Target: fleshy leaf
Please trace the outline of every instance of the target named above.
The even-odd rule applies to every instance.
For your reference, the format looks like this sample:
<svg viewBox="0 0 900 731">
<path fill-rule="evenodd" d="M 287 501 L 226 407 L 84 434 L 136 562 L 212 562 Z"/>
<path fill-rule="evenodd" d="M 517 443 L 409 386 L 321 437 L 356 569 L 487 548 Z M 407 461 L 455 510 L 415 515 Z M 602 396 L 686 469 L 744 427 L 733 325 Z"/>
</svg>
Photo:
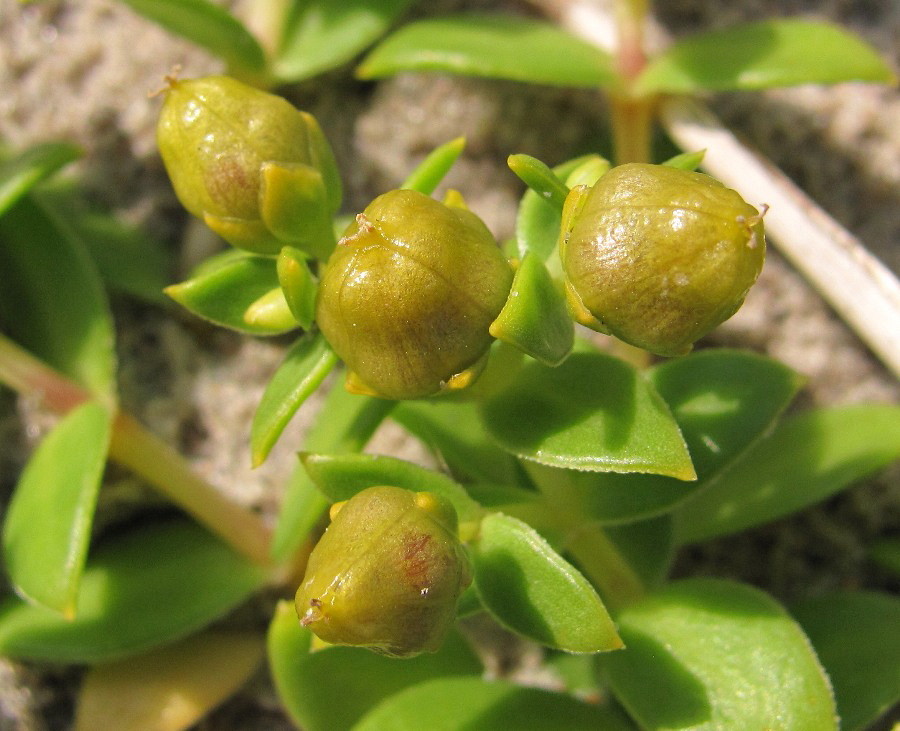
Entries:
<svg viewBox="0 0 900 731">
<path fill-rule="evenodd" d="M 331 455 L 322 454 L 306 454 L 302 459 L 307 472 L 319 489 L 334 503 L 349 499 L 359 492 L 370 487 L 385 485 L 399 487 L 417 492 L 424 491 L 438 494 L 452 504 L 461 523 L 478 519 L 481 512 L 480 506 L 468 495 L 463 487 L 446 476 L 412 463 L 392 457 L 357 454 Z"/>
<path fill-rule="evenodd" d="M 420 731 L 424 728 L 435 729 L 470 729 L 474 731 L 487 731 L 497 729 L 539 729 L 543 731 L 570 731 L 574 729 L 601 729 L 605 731 L 632 731 L 635 727 L 619 712 L 581 701 L 571 696 L 533 687 L 525 687 L 506 681 L 490 681 L 479 678 L 443 678 L 423 682 L 390 697 L 372 709 L 353 727 L 355 731 Z"/>
<path fill-rule="evenodd" d="M 875 50 L 847 31 L 834 25 L 797 19 L 772 19 L 694 35 L 679 41 L 651 61 L 636 82 L 636 90 L 640 93 L 692 93 L 715 90 L 751 90 L 811 83 L 827 84 L 849 81 L 892 82 L 894 77 L 889 67 Z"/>
<path fill-rule="evenodd" d="M 380 701 L 407 687 L 431 678 L 464 675 L 479 676 L 483 669 L 476 656 L 457 633 L 453 632 L 438 652 L 400 661 L 375 654 L 365 649 L 333 646 L 310 652 L 311 632 L 300 626 L 293 603 L 279 602 L 268 632 L 268 655 L 275 686 L 285 708 L 297 725 L 309 731 L 328 731 L 351 728 L 364 713 Z"/>
<path fill-rule="evenodd" d="M 80 242 L 90 256 L 103 280 L 112 289 L 158 305 L 167 301 L 162 291 L 169 281 L 170 254 L 159 241 L 147 235 L 140 229 L 116 218 L 109 212 L 88 202 L 76 187 L 69 185 L 55 185 L 49 190 L 42 188 L 39 194 L 39 200 L 51 214 L 57 224 Z"/>
<path fill-rule="evenodd" d="M 357 76 L 366 79 L 384 77 L 403 71 L 438 71 L 535 83 L 582 87 L 610 86 L 617 80 L 611 58 L 606 52 L 559 29 L 551 24 L 512 16 L 467 14 L 425 20 L 408 24 L 389 36 L 371 51 L 357 70 Z"/>
<path fill-rule="evenodd" d="M 605 528 L 606 533 L 623 557 L 639 576 L 645 586 L 651 587 L 659 585 L 666 578 L 675 556 L 674 530 L 670 516 L 664 515 L 622 525 L 610 526 Z"/>
<path fill-rule="evenodd" d="M 0 326 L 22 346 L 93 393 L 100 401 L 111 405 L 115 400 L 115 374 L 114 329 L 107 299 L 96 269 L 80 242 L 58 226 L 45 209 L 29 197 L 24 197 L 0 218 L 0 269 L 3 279 L 0 289 Z"/>
<path fill-rule="evenodd" d="M 622 646 L 613 622 L 592 586 L 578 571 L 557 554 L 539 534 L 520 520 L 496 512 L 482 519 L 480 534 L 472 549 L 478 595 L 486 609 L 503 625 L 516 632 L 548 646 L 572 652 L 600 652 L 618 649 Z"/>
<path fill-rule="evenodd" d="M 111 417 L 107 409 L 95 402 L 87 402 L 68 413 L 43 440 L 31 457 L 19 481 L 6 514 L 3 526 L 3 550 L 6 569 L 18 593 L 30 601 L 61 613 L 68 618 L 72 617 L 89 544 L 97 496 L 105 464 L 111 429 Z"/>
<path fill-rule="evenodd" d="M 427 195 L 431 195 L 443 179 L 452 166 L 463 152 L 465 145 L 465 138 L 458 137 L 434 149 L 416 168 L 407 178 L 399 188 L 404 189 L 410 189 Z"/>
<path fill-rule="evenodd" d="M 486 400 L 483 413 L 487 430 L 499 445 L 517 456 L 546 465 L 588 471 L 643 472 L 663 474 L 687 480 L 696 478 L 690 458 L 678 427 L 662 398 L 640 372 L 625 362 L 605 354 L 580 352 L 572 355 L 558 368 L 550 368 L 536 363 L 526 364 L 504 391 Z"/>
<path fill-rule="evenodd" d="M 557 175 L 543 162 L 531 156 L 523 154 L 517 154 L 508 156 L 507 163 L 510 169 L 538 196 L 561 213 L 569 189 Z"/>
<path fill-rule="evenodd" d="M 54 611 L 9 597 L 0 602 L 0 654 L 17 658 L 64 663 L 87 663 L 127 656 L 181 638 L 217 619 L 256 591 L 268 579 L 265 571 L 237 554 L 193 522 L 179 519 L 151 524 L 107 540 L 93 552 L 81 580 L 74 620 L 67 621 Z"/>
<path fill-rule="evenodd" d="M 277 261 L 276 268 L 279 281 L 286 302 L 293 316 L 303 329 L 309 330 L 314 322 L 315 314 L 315 302 L 317 290 L 317 282 L 307 265 L 306 258 L 302 251 L 294 247 L 284 246 L 279 254 Z"/>
<path fill-rule="evenodd" d="M 216 264 L 205 267 L 191 278 L 181 283 L 167 287 L 165 291 L 171 298 L 198 316 L 225 327 L 251 335 L 273 335 L 282 333 L 294 328 L 288 327 L 273 328 L 262 325 L 250 325 L 245 318 L 246 310 L 263 296 L 279 287 L 275 259 L 251 255 L 239 255 L 216 260 Z"/>
<path fill-rule="evenodd" d="M 837 729 L 835 709 L 827 679 L 800 627 L 766 594 L 748 586 L 717 579 L 691 579 L 677 582 L 623 610 L 617 619 L 626 650 L 597 658 L 608 674 L 614 694 L 642 728 L 678 729 L 771 728 Z"/>
<path fill-rule="evenodd" d="M 872 560 L 884 568 L 900 577 L 900 538 L 885 538 L 875 543 L 871 548 L 869 553 Z"/>
<path fill-rule="evenodd" d="M 529 252 L 535 252 L 543 261 L 547 261 L 555 250 L 561 227 L 561 211 L 552 205 L 532 189 L 528 189 L 521 200 L 519 206 L 516 225 L 516 235 L 520 256 L 524 257 Z M 600 160 L 599 156 L 591 155 L 573 159 L 552 168 L 553 173 L 562 181 L 583 164 L 592 160 Z"/>
<path fill-rule="evenodd" d="M 518 484 L 524 479 L 517 461 L 508 453 L 493 446 L 488 439 L 476 404 L 472 402 L 459 402 L 443 399 L 400 402 L 391 414 L 391 418 L 429 447 L 450 469 L 457 477 L 499 484 Z"/>
<path fill-rule="evenodd" d="M 817 409 L 787 418 L 766 438 L 750 449 L 708 489 L 690 498 L 675 512 L 677 541 L 682 544 L 728 534 L 784 516 L 820 501 L 900 457 L 900 406 L 875 404 Z"/>
<path fill-rule="evenodd" d="M 308 334 L 297 341 L 288 351 L 284 360 L 269 382 L 254 415 L 251 431 L 251 449 L 253 465 L 258 466 L 264 461 L 284 429 L 300 406 L 318 387 L 337 362 L 337 357 L 320 334 Z"/>
<path fill-rule="evenodd" d="M 279 49 L 273 65 L 276 76 L 283 81 L 295 82 L 317 75 L 346 63 L 382 35 L 399 16 L 412 4 L 413 0 L 343 0 L 337 3 L 332 0 L 293 0 L 285 20 Z"/>
<path fill-rule="evenodd" d="M 870 592 L 844 592 L 801 602 L 791 608 L 791 612 L 806 632 L 833 685 L 842 729 L 849 731 L 867 728 L 900 700 L 900 625 L 900 600 L 895 596 Z"/>
<path fill-rule="evenodd" d="M 359 452 L 393 407 L 395 403 L 382 399 L 351 394 L 338 384 L 331 388 L 320 412 L 328 417 L 317 419 L 307 433 L 303 446 L 304 451 L 315 452 Z M 328 501 L 318 489 L 299 462 L 288 483 L 272 542 L 272 557 L 278 561 L 285 561 L 302 543 L 328 506 Z"/>
<path fill-rule="evenodd" d="M 135 11 L 173 32 L 184 37 L 225 60 L 233 71 L 254 74 L 259 74 L 264 71 L 266 63 L 264 53 L 258 42 L 240 22 L 223 8 L 207 0 L 121 0 Z"/>
<path fill-rule="evenodd" d="M 64 142 L 52 142 L 33 146 L 17 155 L 0 160 L 0 216 L 37 184 L 82 155 L 80 147 Z"/>
<path fill-rule="evenodd" d="M 689 171 L 696 171 L 699 167 L 705 155 L 706 149 L 693 152 L 685 152 L 674 156 L 661 163 L 666 166 Z"/>
<path fill-rule="evenodd" d="M 114 728 L 118 731 L 180 731 L 192 726 L 237 690 L 250 678 L 263 656 L 263 640 L 257 633 L 216 631 L 195 635 L 173 645 L 168 645 L 142 655 L 95 665 L 87 673 L 79 694 L 74 731 L 91 731 Z"/>
<path fill-rule="evenodd" d="M 545 365 L 557 366 L 570 354 L 574 343 L 574 324 L 569 315 L 562 292 L 558 288 L 538 255 L 529 252 L 518 266 L 508 299 L 500 313 L 489 329 L 492 336 L 516 347 Z"/>
<path fill-rule="evenodd" d="M 604 523 L 612 524 L 647 518 L 669 510 L 694 494 L 710 489 L 728 465 L 770 430 L 802 384 L 802 378 L 776 361 L 747 352 L 725 349 L 711 349 L 696 352 L 686 357 L 667 361 L 649 371 L 649 379 L 672 410 L 690 451 L 699 480 L 691 484 L 665 476 L 563 471 L 539 465 L 526 465 L 529 474 L 549 495 L 563 489 L 571 500 L 580 495 L 582 512 Z"/>
</svg>

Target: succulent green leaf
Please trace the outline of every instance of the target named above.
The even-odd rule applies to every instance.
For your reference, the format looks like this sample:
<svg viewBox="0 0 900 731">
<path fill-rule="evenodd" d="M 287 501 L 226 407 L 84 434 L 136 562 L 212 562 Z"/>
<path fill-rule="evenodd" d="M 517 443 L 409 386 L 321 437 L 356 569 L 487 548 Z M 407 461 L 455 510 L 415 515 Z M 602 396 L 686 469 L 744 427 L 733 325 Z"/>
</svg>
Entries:
<svg viewBox="0 0 900 731">
<path fill-rule="evenodd" d="M 869 554 L 872 560 L 887 570 L 900 577 L 900 538 L 885 538 L 876 542 L 870 549 Z"/>
<path fill-rule="evenodd" d="M 483 413 L 486 427 L 493 438 L 501 447 L 520 457 L 546 465 L 576 470 L 657 473 L 691 481 L 695 475 L 681 432 L 662 398 L 640 372 L 632 366 L 611 356 L 595 352 L 573 354 L 559 367 L 551 368 L 535 363 L 527 364 L 503 391 L 485 401 Z"/>
<path fill-rule="evenodd" d="M 791 613 L 804 629 L 831 681 L 836 699 L 842 730 L 853 731 L 867 728 L 900 700 L 900 626 L 900 599 L 894 596 L 872 592 L 843 592 L 802 601 L 790 608 Z"/>
<path fill-rule="evenodd" d="M 756 728 L 837 729 L 836 713 L 828 681 L 803 631 L 773 599 L 757 589 L 721 579 L 692 579 L 676 582 L 623 610 L 617 619 L 626 650 L 597 658 L 602 668 L 608 673 L 613 693 L 642 728 L 693 729 Z"/>
<path fill-rule="evenodd" d="M 677 540 L 681 545 L 739 531 L 786 515 L 822 500 L 900 457 L 900 406 L 872 404 L 811 410 L 784 420 L 770 435 L 742 454 L 739 460 L 709 489 L 698 493 L 679 507 L 675 514 Z"/>
<path fill-rule="evenodd" d="M 482 520 L 480 534 L 472 549 L 477 590 L 484 607 L 504 626 L 542 644 L 570 652 L 605 652 L 622 647 L 613 622 L 591 584 L 572 566 L 567 562 L 532 528 L 518 519 L 495 512 Z"/>
<path fill-rule="evenodd" d="M 301 457 L 308 474 L 319 489 L 334 503 L 349 499 L 362 490 L 376 486 L 395 486 L 416 492 L 425 491 L 439 495 L 451 503 L 456 511 L 460 523 L 477 520 L 482 511 L 479 505 L 468 495 L 463 487 L 448 477 L 432 470 L 393 457 L 358 454 L 330 455 L 326 454 L 306 454 Z"/>
<path fill-rule="evenodd" d="M 207 0 L 121 0 L 136 12 L 159 24 L 168 30 L 184 37 L 223 59 L 233 71 L 254 75 L 263 73 L 266 66 L 265 55 L 259 43 L 241 23 L 223 8 Z"/>
<path fill-rule="evenodd" d="M 608 526 L 604 528 L 607 536 L 615 546 L 619 553 L 640 578 L 644 586 L 653 587 L 661 584 L 668 574 L 675 556 L 676 547 L 674 539 L 674 530 L 672 518 L 666 514 L 656 517 L 620 525 Z"/>
<path fill-rule="evenodd" d="M 507 302 L 489 329 L 491 335 L 518 348 L 545 365 L 556 366 L 563 362 L 571 351 L 574 343 L 574 324 L 569 315 L 563 294 L 553 281 L 546 267 L 537 254 L 529 252 L 518 266 Z"/>
<path fill-rule="evenodd" d="M 317 419 L 307 433 L 303 446 L 304 450 L 310 452 L 359 452 L 395 405 L 391 401 L 348 393 L 342 386 L 338 385 L 330 390 L 321 408 L 322 418 Z M 277 522 L 272 544 L 272 556 L 277 561 L 285 561 L 302 544 L 327 508 L 329 503 L 307 474 L 299 462 L 287 485 L 283 504 Z"/>
<path fill-rule="evenodd" d="M 584 514 L 607 524 L 625 522 L 659 515 L 712 485 L 727 466 L 771 429 L 801 386 L 802 380 L 797 374 L 776 361 L 749 352 L 724 349 L 709 349 L 666 362 L 648 371 L 649 380 L 671 409 L 689 449 L 699 480 L 692 485 L 666 476 L 604 473 L 587 473 L 554 469 L 538 465 L 527 465 L 528 473 L 548 492 L 565 490 L 568 500 L 576 500 Z"/>
<path fill-rule="evenodd" d="M 51 190 L 42 189 L 39 194 L 39 200 L 53 216 L 57 224 L 80 242 L 87 251 L 105 284 L 115 291 L 133 296 L 154 304 L 167 302 L 162 290 L 170 282 L 171 255 L 158 239 L 153 238 L 137 227 L 121 221 L 110 212 L 89 204 L 75 186 L 63 186 L 54 184 Z"/>
<path fill-rule="evenodd" d="M 68 413 L 43 440 L 30 458 L 14 492 L 3 525 L 3 550 L 6 569 L 18 593 L 30 601 L 56 611 L 67 617 L 73 616 L 80 582 L 89 545 L 95 505 L 105 463 L 110 434 L 111 416 L 105 408 L 96 402 L 87 402 Z"/>
<path fill-rule="evenodd" d="M 401 401 L 391 413 L 391 418 L 431 449 L 449 468 L 451 473 L 464 480 L 478 480 L 491 483 L 516 485 L 520 483 L 523 477 L 516 459 L 508 453 L 492 445 L 488 439 L 476 403 L 469 401 L 451 401 L 446 399 Z"/>
<path fill-rule="evenodd" d="M 302 249 L 314 257 L 324 260 L 328 258 L 336 243 L 334 235 L 324 174 L 314 166 L 303 163 L 289 163 L 265 162 L 261 168 L 260 216 L 267 228 L 278 238 Z"/>
<path fill-rule="evenodd" d="M 513 16 L 466 14 L 425 20 L 406 25 L 388 37 L 369 53 L 357 70 L 357 76 L 366 79 L 384 77 L 403 71 L 437 71 L 534 83 L 582 87 L 611 86 L 617 79 L 610 55 L 585 41 L 580 40 L 550 24 Z"/>
<path fill-rule="evenodd" d="M 516 226 L 516 234 L 519 252 L 523 258 L 527 252 L 535 252 L 542 260 L 547 261 L 556 248 L 561 226 L 561 210 L 549 204 L 548 200 L 530 188 L 525 193 L 519 204 Z M 551 169 L 554 174 L 561 182 L 565 179 L 583 164 L 592 160 L 600 160 L 599 156 L 591 155 L 573 159 Z"/>
<path fill-rule="evenodd" d="M 67 620 L 54 611 L 9 597 L 0 602 L 0 654 L 11 657 L 61 663 L 88 663 L 137 653 L 191 634 L 236 606 L 266 582 L 266 571 L 242 557 L 193 522 L 179 519 L 150 524 L 110 538 L 97 547 L 83 574 L 77 600 L 75 619 Z"/>
<path fill-rule="evenodd" d="M 413 0 L 343 0 L 339 3 L 328 0 L 292 0 L 284 22 L 281 40 L 273 65 L 275 74 L 280 81 L 293 82 L 303 80 L 337 67 L 347 62 L 385 33 L 394 21 L 412 4 Z"/>
<path fill-rule="evenodd" d="M 515 154 L 508 157 L 507 163 L 510 169 L 533 191 L 561 213 L 569 190 L 563 181 L 543 162 L 531 156 L 523 154 Z"/>
<path fill-rule="evenodd" d="M 689 171 L 694 171 L 698 169 L 705 155 L 706 149 L 693 152 L 685 152 L 674 156 L 661 163 L 666 166 Z"/>
<path fill-rule="evenodd" d="M 320 334 L 308 334 L 301 338 L 289 349 L 284 360 L 269 382 L 254 415 L 251 430 L 251 450 L 253 466 L 257 466 L 263 463 L 285 427 L 302 404 L 318 387 L 337 362 L 337 358 L 324 339 Z"/>
<path fill-rule="evenodd" d="M 890 68 L 874 49 L 846 30 L 830 24 L 796 19 L 772 19 L 694 35 L 681 40 L 651 61 L 636 82 L 638 93 L 693 93 L 712 90 L 751 90 L 811 83 L 827 84 L 849 81 L 892 82 L 895 78 Z"/>
<path fill-rule="evenodd" d="M 310 330 L 314 321 L 317 283 L 306 262 L 306 257 L 303 252 L 294 247 L 284 246 L 278 257 L 276 266 L 278 278 L 286 302 L 293 316 L 303 329 Z"/>
<path fill-rule="evenodd" d="M 268 257 L 249 255 L 225 257 L 215 266 L 208 267 L 188 280 L 166 288 L 166 294 L 196 315 L 222 326 L 251 335 L 274 335 L 289 331 L 292 327 L 272 327 L 262 323 L 252 324 L 247 322 L 245 315 L 249 307 L 266 294 L 279 287 L 275 260 Z"/>
<path fill-rule="evenodd" d="M 4 159 L 0 156 L 0 216 L 40 182 L 52 175 L 63 167 L 81 157 L 83 151 L 78 147 L 69 143 L 54 142 L 36 145 L 16 155 Z"/>
<path fill-rule="evenodd" d="M 407 178 L 399 188 L 404 189 L 410 189 L 427 195 L 431 195 L 443 179 L 452 166 L 463 152 L 465 145 L 465 138 L 458 137 L 434 149 L 416 168 Z"/>
<path fill-rule="evenodd" d="M 709 478 L 769 430 L 794 398 L 805 381 L 801 376 L 777 361 L 746 351 L 727 349 L 710 349 L 697 352 L 687 357 L 666 361 L 650 370 L 650 380 L 671 408 L 684 434 L 697 472 L 701 479 Z"/>
<path fill-rule="evenodd" d="M 50 365 L 86 388 L 102 402 L 112 404 L 115 400 L 115 371 L 114 330 L 109 305 L 96 268 L 79 240 L 69 235 L 40 204 L 26 196 L 0 218 L 0 270 L 3 280 L 0 289 L 0 325 L 14 340 Z"/>
<path fill-rule="evenodd" d="M 533 687 L 525 687 L 506 681 L 489 681 L 478 678 L 441 678 L 422 682 L 395 694 L 373 708 L 353 727 L 353 731 L 419 731 L 424 728 L 445 730 L 454 729 L 468 729 L 472 731 L 489 731 L 493 729 L 539 729 L 543 731 L 570 731 L 574 729 L 601 729 L 605 731 L 631 731 L 635 728 L 623 714 L 567 695 Z"/>
<path fill-rule="evenodd" d="M 96 729 L 116 729 L 120 731 L 139 731 L 150 729 L 161 731 L 176 731 L 193 727 L 215 708 L 240 690 L 254 674 L 262 659 L 264 650 L 263 640 L 254 629 L 232 629 L 199 633 L 140 655 L 94 665 L 84 673 L 78 697 L 73 731 L 92 731 Z"/>
<path fill-rule="evenodd" d="M 308 731 L 328 731 L 351 728 L 370 708 L 403 689 L 429 679 L 457 676 L 478 676 L 482 671 L 481 663 L 458 633 L 452 632 L 436 654 L 425 654 L 401 661 L 377 655 L 365 649 L 333 646 L 310 652 L 311 632 L 300 626 L 293 604 L 280 601 L 268 631 L 268 655 L 275 686 L 284 706 L 297 725 Z"/>
</svg>

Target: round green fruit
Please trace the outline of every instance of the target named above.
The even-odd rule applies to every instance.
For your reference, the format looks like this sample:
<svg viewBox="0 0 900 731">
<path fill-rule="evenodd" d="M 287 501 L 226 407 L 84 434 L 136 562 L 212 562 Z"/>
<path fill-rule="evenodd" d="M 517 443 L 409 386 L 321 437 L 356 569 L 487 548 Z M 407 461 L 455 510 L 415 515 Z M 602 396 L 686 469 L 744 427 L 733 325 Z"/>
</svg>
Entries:
<svg viewBox="0 0 900 731">
<path fill-rule="evenodd" d="M 570 192 L 560 246 L 570 308 L 579 322 L 659 355 L 672 356 L 689 352 L 694 342 L 737 312 L 764 265 L 765 245 L 761 214 L 736 193 L 709 176 L 659 165 L 627 164 L 609 170 L 588 192 L 578 187 Z"/>
</svg>

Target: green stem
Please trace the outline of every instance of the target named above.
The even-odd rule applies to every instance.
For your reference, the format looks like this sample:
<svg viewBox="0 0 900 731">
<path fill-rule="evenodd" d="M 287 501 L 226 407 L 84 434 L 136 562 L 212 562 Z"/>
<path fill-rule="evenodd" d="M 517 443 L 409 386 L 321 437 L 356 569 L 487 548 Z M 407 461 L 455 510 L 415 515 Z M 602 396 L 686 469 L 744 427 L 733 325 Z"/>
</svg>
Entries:
<svg viewBox="0 0 900 731">
<path fill-rule="evenodd" d="M 564 548 L 574 559 L 588 579 L 597 587 L 613 612 L 639 600 L 645 593 L 643 582 L 632 567 L 625 559 L 600 525 L 596 523 L 584 523 L 573 529 L 566 538 Z"/>
<path fill-rule="evenodd" d="M 120 464 L 132 470 L 186 512 L 242 553 L 263 566 L 270 562 L 271 531 L 258 516 L 208 483 L 193 472 L 188 462 L 177 452 L 143 427 L 133 417 L 121 412 L 115 418 L 109 456 Z"/>
<path fill-rule="evenodd" d="M 531 523 L 536 527 L 543 526 L 554 532 L 562 534 L 562 546 L 574 559 L 586 576 L 598 590 L 607 605 L 614 611 L 634 602 L 644 595 L 645 588 L 640 577 L 597 522 L 584 520 L 581 498 L 561 470 L 555 473 L 546 472 L 534 482 L 547 501 L 534 515 L 540 523 Z"/>
<path fill-rule="evenodd" d="M 126 413 L 119 412 L 114 419 L 110 453 L 112 459 L 129 468 L 241 553 L 262 564 L 269 563 L 270 530 L 257 515 L 228 497 L 193 473 L 188 462 L 174 450 L 152 434 Z M 0 381 L 21 394 L 38 398 L 41 405 L 62 415 L 92 397 L 88 391 L 36 358 L 11 340 L 0 334 Z"/>
<path fill-rule="evenodd" d="M 616 15 L 618 42 L 615 64 L 624 83 L 624 91 L 611 97 L 611 111 L 616 164 L 635 162 L 651 162 L 652 123 L 655 103 L 653 99 L 634 96 L 631 92 L 632 84 L 640 75 L 647 63 L 644 41 L 644 28 L 646 24 L 648 8 L 646 0 L 617 0 Z"/>
</svg>

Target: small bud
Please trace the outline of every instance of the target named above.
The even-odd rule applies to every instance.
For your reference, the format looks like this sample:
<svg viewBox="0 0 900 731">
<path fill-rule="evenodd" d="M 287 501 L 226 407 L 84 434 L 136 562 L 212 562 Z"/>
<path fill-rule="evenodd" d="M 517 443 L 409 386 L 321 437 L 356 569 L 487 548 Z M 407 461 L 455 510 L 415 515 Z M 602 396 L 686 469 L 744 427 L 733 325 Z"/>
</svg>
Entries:
<svg viewBox="0 0 900 731">
<path fill-rule="evenodd" d="M 331 257 L 320 281 L 316 319 L 325 337 L 350 370 L 348 388 L 386 398 L 406 399 L 430 396 L 443 390 L 466 387 L 479 373 L 492 340 L 488 328 L 505 304 L 514 273 L 484 223 L 474 214 L 458 205 L 448 206 L 418 192 L 397 189 L 376 198 L 347 230 Z"/>
<path fill-rule="evenodd" d="M 314 117 L 298 110 L 285 100 L 222 75 L 191 80 L 170 80 L 157 128 L 157 144 L 176 193 L 183 206 L 235 246 L 259 253 L 275 254 L 287 243 L 311 249 L 331 248 L 317 241 L 325 230 L 330 237 L 330 217 L 340 204 L 340 183 L 333 155 Z M 299 209 L 304 211 L 303 221 L 293 212 Z"/>
<path fill-rule="evenodd" d="M 405 657 L 438 650 L 456 617 L 456 603 L 464 588 L 472 581 L 467 555 L 457 536 L 457 516 L 448 502 L 430 492 L 417 493 L 395 487 L 372 487 L 331 508 L 332 522 L 310 556 L 304 579 L 295 596 L 299 621 L 327 643 L 366 647 L 385 655 Z"/>
<path fill-rule="evenodd" d="M 707 175 L 658 165 L 627 164 L 612 169 L 589 190 L 576 187 L 569 194 L 560 245 L 570 307 L 580 323 L 657 354 L 670 356 L 688 353 L 693 343 L 736 312 L 760 272 L 764 261 L 765 245 L 761 215 L 735 192 Z"/>
</svg>

